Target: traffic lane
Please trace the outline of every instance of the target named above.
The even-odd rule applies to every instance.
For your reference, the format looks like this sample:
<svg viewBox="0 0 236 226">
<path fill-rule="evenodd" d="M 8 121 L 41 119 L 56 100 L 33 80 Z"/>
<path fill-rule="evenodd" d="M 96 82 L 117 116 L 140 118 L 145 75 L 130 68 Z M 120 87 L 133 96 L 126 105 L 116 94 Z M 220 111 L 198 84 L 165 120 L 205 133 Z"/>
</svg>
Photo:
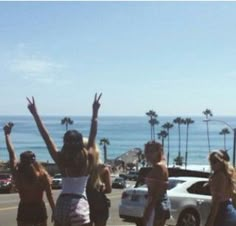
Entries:
<svg viewBox="0 0 236 226">
<path fill-rule="evenodd" d="M 0 226 L 11 226 L 16 225 L 16 220 L 17 206 L 19 201 L 18 194 L 14 193 L 15 194 L 0 194 Z"/>
<path fill-rule="evenodd" d="M 16 193 L 9 194 L 5 194 L 1 193 L 0 196 L 0 208 L 7 208 L 12 206 L 16 206 L 14 205 L 18 204 L 19 200 L 18 194 Z"/>
<path fill-rule="evenodd" d="M 15 193 L 11 194 L 0 194 L 0 226 L 11 226 L 16 225 L 16 221 L 17 211 L 19 201 L 19 197 L 18 193 Z M 48 216 L 48 226 L 53 226 L 53 223 L 50 222 L 51 217 L 51 213 L 52 213 L 44 193 L 44 200 L 46 200 L 46 204 Z M 60 190 L 53 190 L 53 194 L 54 200 L 56 200 L 60 192 Z"/>
<path fill-rule="evenodd" d="M 16 225 L 16 221 L 17 207 L 19 202 L 19 198 L 18 194 L 14 193 L 15 194 L 0 194 L 0 226 L 11 226 Z M 111 200 L 110 217 L 107 223 L 107 226 L 135 226 L 135 224 L 134 223 L 124 222 L 119 216 L 119 205 L 123 189 L 113 189 L 111 194 L 108 194 L 108 198 Z M 46 200 L 46 204 L 48 216 L 48 226 L 53 226 L 53 224 L 50 219 L 51 219 L 51 210 L 49 205 L 44 195 L 44 199 Z M 57 200 L 59 193 L 60 195 L 61 190 L 53 190 L 53 196 L 55 201 Z"/>
<path fill-rule="evenodd" d="M 135 226 L 135 224 L 133 223 L 126 222 L 122 220 L 119 216 L 119 206 L 123 189 L 114 189 L 113 187 L 112 192 L 112 193 L 107 195 L 108 197 L 111 201 L 110 216 L 107 223 L 107 226 Z"/>
</svg>

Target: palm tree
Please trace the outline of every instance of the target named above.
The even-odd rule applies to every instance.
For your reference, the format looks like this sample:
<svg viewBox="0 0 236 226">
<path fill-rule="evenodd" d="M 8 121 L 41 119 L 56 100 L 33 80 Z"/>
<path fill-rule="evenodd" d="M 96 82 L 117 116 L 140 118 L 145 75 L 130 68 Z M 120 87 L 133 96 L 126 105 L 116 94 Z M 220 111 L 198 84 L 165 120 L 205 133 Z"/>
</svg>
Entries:
<svg viewBox="0 0 236 226">
<path fill-rule="evenodd" d="M 179 158 L 181 157 L 181 134 L 180 125 L 184 123 L 184 119 L 180 118 L 182 117 L 178 117 L 174 119 L 173 122 L 173 123 L 178 124 L 178 128 L 179 142 L 178 159 Z"/>
<path fill-rule="evenodd" d="M 107 159 L 107 146 L 110 145 L 109 139 L 107 138 L 102 138 L 101 140 L 100 138 L 100 143 L 99 144 L 103 146 L 104 156 L 104 163 L 106 163 Z"/>
<path fill-rule="evenodd" d="M 228 129 L 229 128 L 223 128 L 219 134 L 224 136 L 224 150 L 228 150 L 226 148 L 226 135 L 231 133 L 230 132 Z"/>
<path fill-rule="evenodd" d="M 150 122 L 151 134 L 151 140 L 155 140 L 155 125 L 158 125 L 159 123 L 159 121 L 157 119 L 158 116 L 155 111 L 151 110 L 148 111 L 150 112 L 146 112 L 146 115 L 150 117 L 149 124 Z"/>
<path fill-rule="evenodd" d="M 61 124 L 66 126 L 66 132 L 68 129 L 68 125 L 72 125 L 73 123 L 73 119 L 72 121 L 70 117 L 65 117 L 61 120 Z"/>
<path fill-rule="evenodd" d="M 162 128 L 166 129 L 168 136 L 168 143 L 167 158 L 167 166 L 169 166 L 169 152 L 170 154 L 169 149 L 169 136 L 170 138 L 169 134 L 169 130 L 175 125 L 171 124 L 173 123 L 167 122 L 164 124 L 163 124 Z"/>
<path fill-rule="evenodd" d="M 161 139 L 163 148 L 164 148 L 164 142 L 165 138 L 169 135 L 168 134 L 166 130 L 162 130 L 156 135 L 158 135 L 158 139 Z"/>
<path fill-rule="evenodd" d="M 205 109 L 207 110 L 203 111 L 203 115 L 204 114 L 206 118 L 207 132 L 208 144 L 209 152 L 210 154 L 210 148 L 211 150 L 210 146 L 210 142 L 209 131 L 209 125 L 208 124 L 209 120 L 208 122 L 209 117 L 212 117 L 213 115 L 210 109 Z"/>
<path fill-rule="evenodd" d="M 184 124 L 186 124 L 186 144 L 185 159 L 185 170 L 187 166 L 188 154 L 188 141 L 189 129 L 189 125 L 194 123 L 194 119 L 193 121 L 191 118 L 187 118 L 184 120 Z"/>
<path fill-rule="evenodd" d="M 151 119 L 150 118 L 149 122 L 152 128 L 152 135 L 151 140 L 154 140 L 155 142 L 155 125 L 158 125 L 159 123 L 159 121 L 155 118 Z"/>
</svg>

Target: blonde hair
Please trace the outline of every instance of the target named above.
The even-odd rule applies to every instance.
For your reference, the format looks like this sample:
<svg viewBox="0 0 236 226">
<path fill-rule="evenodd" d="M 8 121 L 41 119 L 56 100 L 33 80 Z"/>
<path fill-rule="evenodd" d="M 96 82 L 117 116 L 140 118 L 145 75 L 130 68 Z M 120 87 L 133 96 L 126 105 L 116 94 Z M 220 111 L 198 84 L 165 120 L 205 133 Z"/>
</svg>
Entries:
<svg viewBox="0 0 236 226">
<path fill-rule="evenodd" d="M 221 163 L 222 167 L 223 170 L 228 179 L 229 179 L 231 187 L 231 192 L 235 194 L 236 194 L 236 171 L 235 169 L 230 162 L 230 159 L 228 154 L 227 151 L 223 150 L 216 150 L 212 152 L 211 152 L 209 156 L 209 159 L 210 163 L 217 162 Z"/>
<path fill-rule="evenodd" d="M 102 162 L 100 158 L 99 152 L 100 153 L 98 145 L 95 143 L 93 147 L 90 148 L 93 148 L 93 157 L 94 159 L 90 169 L 90 183 L 92 186 L 94 188 L 98 190 L 99 190 L 102 184 L 101 173 L 105 166 Z M 88 144 L 88 138 L 84 137 L 83 140 L 83 142 L 85 146 L 86 148 Z"/>
</svg>

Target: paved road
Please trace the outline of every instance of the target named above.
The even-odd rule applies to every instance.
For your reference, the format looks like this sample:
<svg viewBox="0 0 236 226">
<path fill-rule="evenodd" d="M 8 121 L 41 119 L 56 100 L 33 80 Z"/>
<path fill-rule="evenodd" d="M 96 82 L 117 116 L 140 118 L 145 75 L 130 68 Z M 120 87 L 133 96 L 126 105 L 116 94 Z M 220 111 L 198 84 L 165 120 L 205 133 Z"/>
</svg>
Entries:
<svg viewBox="0 0 236 226">
<path fill-rule="evenodd" d="M 0 226 L 15 226 L 16 224 L 16 220 L 17 206 L 19 201 L 18 194 L 13 193 L 15 194 L 0 194 Z M 107 226 L 135 226 L 135 224 L 124 222 L 119 218 L 118 210 L 118 206 L 119 204 L 122 191 L 122 189 L 113 189 L 112 193 L 108 195 L 111 200 L 110 218 L 108 222 Z M 53 193 L 55 200 L 60 192 L 60 190 L 53 190 Z M 49 216 L 51 215 L 50 207 L 49 207 L 47 203 L 47 208 Z M 48 226 L 53 226 L 52 222 L 48 222 Z"/>
</svg>

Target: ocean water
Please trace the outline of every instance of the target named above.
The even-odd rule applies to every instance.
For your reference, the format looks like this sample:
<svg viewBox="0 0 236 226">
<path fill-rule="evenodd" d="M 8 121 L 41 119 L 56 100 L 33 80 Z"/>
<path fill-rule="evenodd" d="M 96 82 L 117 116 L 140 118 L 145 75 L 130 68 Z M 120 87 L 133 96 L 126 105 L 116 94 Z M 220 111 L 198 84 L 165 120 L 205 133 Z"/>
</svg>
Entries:
<svg viewBox="0 0 236 226">
<path fill-rule="evenodd" d="M 144 145 L 150 138 L 150 125 L 148 122 L 149 118 L 147 116 L 141 117 L 119 117 L 115 116 L 107 117 L 99 117 L 99 120 L 97 138 L 97 144 L 102 137 L 109 138 L 110 144 L 108 147 L 108 159 L 113 159 L 133 148 L 139 148 L 143 149 Z M 12 133 L 12 141 L 18 156 L 23 150 L 31 150 L 35 152 L 38 159 L 44 161 L 53 162 L 31 116 L 0 116 L 0 124 L 2 128 L 6 122 L 11 121 L 15 124 Z M 200 116 L 198 117 L 191 117 L 195 122 L 189 126 L 188 159 L 188 164 L 197 164 L 201 165 L 208 164 L 208 148 L 206 124 L 203 120 L 205 116 Z M 62 145 L 62 138 L 65 131 L 65 126 L 61 124 L 61 119 L 65 116 L 43 116 L 42 118 L 52 138 L 60 149 Z M 222 129 L 227 127 L 224 123 L 217 121 L 211 121 L 209 124 L 210 139 L 211 149 L 222 148 L 224 147 L 224 136 L 219 134 Z M 74 123 L 73 125 L 69 125 L 69 129 L 78 129 L 84 136 L 88 137 L 90 126 L 90 117 L 84 117 L 70 116 Z M 173 159 L 177 156 L 179 143 L 178 132 L 178 127 L 175 123 L 174 126 L 170 131 L 170 164 L 173 164 Z M 8 160 L 8 155 L 5 143 L 3 130 L 0 131 L 0 160 L 4 161 Z M 184 156 L 186 149 L 186 126 L 181 124 L 181 155 Z M 230 134 L 226 135 L 226 147 L 232 159 L 233 145 L 233 131 L 229 128 Z M 155 128 L 157 134 L 160 131 L 163 124 L 167 122 L 172 122 L 176 117 L 173 116 L 169 117 L 158 117 L 159 124 Z M 229 124 L 232 128 L 236 128 L 236 117 L 214 117 L 214 119 L 222 120 Z M 102 147 L 100 147 L 101 153 L 101 159 L 103 159 L 103 154 Z M 165 150 L 167 150 L 167 138 L 165 141 Z"/>
</svg>

